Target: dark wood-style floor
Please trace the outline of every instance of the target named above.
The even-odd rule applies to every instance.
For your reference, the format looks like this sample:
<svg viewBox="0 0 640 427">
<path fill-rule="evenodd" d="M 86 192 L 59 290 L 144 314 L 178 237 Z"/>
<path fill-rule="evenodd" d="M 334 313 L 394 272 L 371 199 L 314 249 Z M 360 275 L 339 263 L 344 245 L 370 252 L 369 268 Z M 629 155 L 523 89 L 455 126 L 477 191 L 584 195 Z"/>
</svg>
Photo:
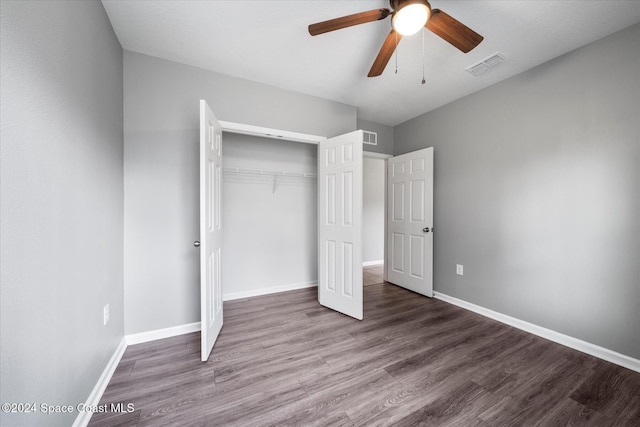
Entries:
<svg viewBox="0 0 640 427">
<path fill-rule="evenodd" d="M 365 302 L 364 321 L 358 321 L 319 306 L 314 288 L 224 303 L 225 324 L 207 364 L 199 361 L 199 333 L 195 333 L 128 347 L 100 403 L 118 402 L 135 406 L 132 413 L 95 413 L 90 426 L 138 425 L 143 426 L 411 426 L 418 425 L 441 426 L 640 426 L 640 373 L 589 356 L 438 300 L 426 298 L 381 281 L 369 268 L 365 273 Z"/>
</svg>

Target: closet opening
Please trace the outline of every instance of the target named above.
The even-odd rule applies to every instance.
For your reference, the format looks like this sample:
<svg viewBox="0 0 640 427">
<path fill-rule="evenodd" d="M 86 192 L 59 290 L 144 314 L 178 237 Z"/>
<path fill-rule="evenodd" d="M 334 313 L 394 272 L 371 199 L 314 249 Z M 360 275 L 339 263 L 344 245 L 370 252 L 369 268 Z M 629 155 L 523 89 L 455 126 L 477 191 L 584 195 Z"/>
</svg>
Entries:
<svg viewBox="0 0 640 427">
<path fill-rule="evenodd" d="M 223 296 L 225 301 L 315 286 L 318 280 L 317 233 L 317 145 L 253 135 L 225 133 L 223 148 L 222 218 L 224 231 L 223 244 L 225 251 L 222 267 Z M 382 156 L 374 157 L 365 151 L 363 161 L 363 224 L 362 228 L 363 274 L 363 286 L 384 282 L 386 159 Z"/>
<path fill-rule="evenodd" d="M 243 298 L 314 286 L 317 281 L 317 146 L 281 139 L 229 133 L 224 135 L 222 197 L 223 245 L 225 252 L 222 265 L 223 296 L 225 300 Z"/>
</svg>

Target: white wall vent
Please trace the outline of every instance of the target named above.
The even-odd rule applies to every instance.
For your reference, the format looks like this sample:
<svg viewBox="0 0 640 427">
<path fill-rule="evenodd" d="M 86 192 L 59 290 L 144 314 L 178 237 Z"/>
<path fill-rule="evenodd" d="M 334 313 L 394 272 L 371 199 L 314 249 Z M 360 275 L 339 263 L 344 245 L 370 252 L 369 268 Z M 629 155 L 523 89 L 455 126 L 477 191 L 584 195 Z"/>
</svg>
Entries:
<svg viewBox="0 0 640 427">
<path fill-rule="evenodd" d="M 464 70 L 475 76 L 478 76 L 485 73 L 489 71 L 493 68 L 506 61 L 506 57 L 501 52 L 497 52 L 479 61 L 479 62 L 468 67 Z"/>
<path fill-rule="evenodd" d="M 363 142 L 364 144 L 373 145 L 377 145 L 377 134 L 378 133 L 369 131 L 363 130 L 364 135 L 363 136 Z"/>
</svg>

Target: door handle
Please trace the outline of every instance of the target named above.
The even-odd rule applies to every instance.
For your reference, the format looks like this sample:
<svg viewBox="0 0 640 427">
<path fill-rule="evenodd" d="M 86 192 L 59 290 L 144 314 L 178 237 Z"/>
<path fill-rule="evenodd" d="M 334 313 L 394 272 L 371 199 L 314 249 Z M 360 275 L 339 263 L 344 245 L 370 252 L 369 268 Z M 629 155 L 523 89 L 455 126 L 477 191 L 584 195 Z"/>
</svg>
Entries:
<svg viewBox="0 0 640 427">
<path fill-rule="evenodd" d="M 433 228 L 430 229 L 429 227 L 424 227 L 422 231 L 426 233 L 431 232 L 429 231 L 433 231 Z"/>
<path fill-rule="evenodd" d="M 200 247 L 200 242 L 198 241 L 194 241 L 193 244 L 195 247 Z"/>
</svg>

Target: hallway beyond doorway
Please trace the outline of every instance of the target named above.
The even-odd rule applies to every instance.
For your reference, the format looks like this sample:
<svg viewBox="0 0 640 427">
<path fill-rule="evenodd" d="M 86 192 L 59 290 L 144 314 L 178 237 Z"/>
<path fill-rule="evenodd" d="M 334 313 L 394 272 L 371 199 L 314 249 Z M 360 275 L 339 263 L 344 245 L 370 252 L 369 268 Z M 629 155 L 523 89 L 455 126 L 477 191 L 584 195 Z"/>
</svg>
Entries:
<svg viewBox="0 0 640 427">
<path fill-rule="evenodd" d="M 384 278 L 384 264 L 368 266 L 363 267 L 363 285 L 365 286 L 383 283 L 384 281 L 383 276 Z"/>
</svg>

